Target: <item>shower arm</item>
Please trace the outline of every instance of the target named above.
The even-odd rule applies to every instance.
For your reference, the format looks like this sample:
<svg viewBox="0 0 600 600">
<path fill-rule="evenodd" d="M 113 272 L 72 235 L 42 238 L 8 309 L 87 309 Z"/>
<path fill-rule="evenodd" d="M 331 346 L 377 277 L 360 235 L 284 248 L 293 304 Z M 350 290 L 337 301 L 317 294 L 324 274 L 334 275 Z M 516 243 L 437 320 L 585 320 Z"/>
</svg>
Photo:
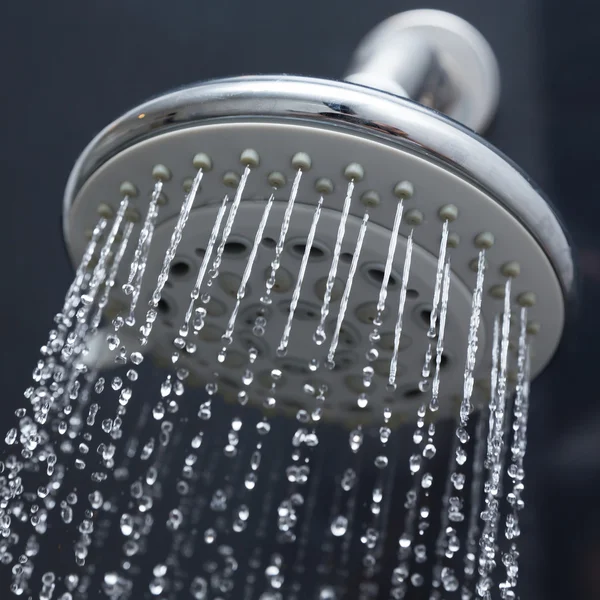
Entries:
<svg viewBox="0 0 600 600">
<path fill-rule="evenodd" d="M 392 40 L 385 36 L 377 36 L 368 40 L 356 53 L 352 64 L 344 79 L 348 82 L 371 87 L 413 100 L 448 115 L 458 98 L 458 91 L 450 76 L 441 63 L 439 53 L 416 32 L 406 31 Z"/>
<path fill-rule="evenodd" d="M 499 70 L 493 51 L 483 36 L 470 24 L 458 17 L 441 11 L 427 10 L 417 10 L 398 14 L 381 23 L 365 36 L 354 53 L 345 77 L 347 82 L 363 85 L 409 99 L 445 114 L 481 134 L 485 130 L 494 116 L 498 104 L 500 85 Z"/>
</svg>

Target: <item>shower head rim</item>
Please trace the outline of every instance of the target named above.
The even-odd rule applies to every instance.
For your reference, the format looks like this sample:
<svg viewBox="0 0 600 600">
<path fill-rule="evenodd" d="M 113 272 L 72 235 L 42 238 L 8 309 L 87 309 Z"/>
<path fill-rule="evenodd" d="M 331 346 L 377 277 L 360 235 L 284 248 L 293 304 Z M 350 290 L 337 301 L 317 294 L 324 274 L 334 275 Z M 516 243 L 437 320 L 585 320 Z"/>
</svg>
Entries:
<svg viewBox="0 0 600 600">
<path fill-rule="evenodd" d="M 437 112 L 412 101 L 378 90 L 346 82 L 288 75 L 268 76 L 237 77 L 213 80 L 172 91 L 140 104 L 110 124 L 91 141 L 77 160 L 68 180 L 63 203 L 63 229 L 68 241 L 68 212 L 84 182 L 110 158 L 141 141 L 169 131 L 224 119 L 242 121 L 264 119 L 271 121 L 300 121 L 322 127 L 344 128 L 427 157 L 485 191 L 524 225 L 541 246 L 552 264 L 567 302 L 573 294 L 575 277 L 571 246 L 555 210 L 522 170 L 485 140 L 461 124 Z"/>
</svg>

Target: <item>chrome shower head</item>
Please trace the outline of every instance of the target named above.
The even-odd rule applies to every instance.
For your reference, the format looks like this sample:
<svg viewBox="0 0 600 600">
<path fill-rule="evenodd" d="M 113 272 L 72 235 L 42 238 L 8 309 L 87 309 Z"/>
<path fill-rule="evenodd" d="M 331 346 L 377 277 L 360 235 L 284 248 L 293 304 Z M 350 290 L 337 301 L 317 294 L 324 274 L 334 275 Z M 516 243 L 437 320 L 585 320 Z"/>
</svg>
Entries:
<svg viewBox="0 0 600 600">
<path fill-rule="evenodd" d="M 327 325 L 330 336 L 364 214 L 368 210 L 369 222 L 342 331 L 335 370 L 320 369 L 315 382 L 329 385 L 328 410 L 333 419 L 355 419 L 357 395 L 363 392 L 362 371 L 400 199 L 404 210 L 391 269 L 386 322 L 381 329 L 369 410 L 392 403 L 400 413 L 413 413 L 435 292 L 443 222 L 448 223 L 452 278 L 443 359 L 442 413 L 453 411 L 462 398 L 467 335 L 479 251 L 486 247 L 487 270 L 480 336 L 481 355 L 475 372 L 480 402 L 486 400 L 494 318 L 502 309 L 505 278 L 513 278 L 511 304 L 530 307 L 528 332 L 537 336 L 530 370 L 533 377 L 550 361 L 562 334 L 566 300 L 572 288 L 573 268 L 568 240 L 545 198 L 518 168 L 468 128 L 409 99 L 382 91 L 405 93 L 479 130 L 491 120 L 497 103 L 499 82 L 495 56 L 481 35 L 461 19 L 438 11 L 415 11 L 395 16 L 374 30 L 358 48 L 346 82 L 284 76 L 247 77 L 213 81 L 174 91 L 138 106 L 107 127 L 83 152 L 69 179 L 64 206 L 64 233 L 73 263 L 79 263 L 99 216 L 115 217 L 120 196 L 130 198 L 125 218 L 135 221 L 134 233 L 142 228 L 157 179 L 162 182 L 158 211 L 138 308 L 138 324 L 153 291 L 175 224 L 199 167 L 203 177 L 157 307 L 160 313 L 147 346 L 167 364 L 223 197 L 228 192 L 234 198 L 245 166 L 252 170 L 241 192 L 241 204 L 224 252 L 217 286 L 212 287 L 207 323 L 198 337 L 204 351 L 182 356 L 182 361 L 200 383 L 209 381 L 218 367 L 218 351 L 267 200 L 273 193 L 274 201 L 254 263 L 219 387 L 226 396 L 234 396 L 250 345 L 260 351 L 256 364 L 263 386 L 257 396 L 263 400 L 269 394 L 271 369 L 276 362 L 285 373 L 278 385 L 281 407 L 305 405 L 302 387 L 315 352 L 311 330 L 317 326 L 350 180 L 354 186 Z M 384 389 L 394 345 L 394 293 L 400 292 L 406 244 L 411 230 L 414 244 L 398 364 L 398 389 L 392 393 Z M 284 359 L 275 356 L 288 314 L 314 212 L 321 195 L 324 200 L 298 307 L 289 352 Z M 270 305 L 261 305 L 260 298 L 269 275 L 277 241 L 285 242 Z M 109 313 L 115 315 L 130 301 L 118 285 L 113 288 Z M 251 334 L 258 310 L 264 312 L 269 324 L 261 339 Z M 134 255 L 133 243 L 125 252 L 126 264 Z M 281 223 L 291 217 L 283 240 Z"/>
</svg>

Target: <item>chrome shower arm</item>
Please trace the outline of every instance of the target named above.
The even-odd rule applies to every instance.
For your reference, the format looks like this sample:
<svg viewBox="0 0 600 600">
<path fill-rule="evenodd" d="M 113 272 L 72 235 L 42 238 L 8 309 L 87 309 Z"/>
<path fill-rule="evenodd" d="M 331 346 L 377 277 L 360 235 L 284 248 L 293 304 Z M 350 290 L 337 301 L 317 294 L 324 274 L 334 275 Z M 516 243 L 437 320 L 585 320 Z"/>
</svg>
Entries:
<svg viewBox="0 0 600 600">
<path fill-rule="evenodd" d="M 442 112 L 447 112 L 456 100 L 457 93 L 448 74 L 441 64 L 439 54 L 424 38 L 414 31 L 406 31 L 394 39 L 390 39 L 374 36 L 357 52 L 345 80 L 350 82 L 369 86 L 411 99 Z"/>
<path fill-rule="evenodd" d="M 467 22 L 451 14 L 434 10 L 417 10 L 396 15 L 381 23 L 364 38 L 355 52 L 345 77 L 346 81 L 374 88 L 407 98 L 442 112 L 478 132 L 485 130 L 496 110 L 500 88 L 498 67 L 493 51 L 483 36 Z"/>
</svg>

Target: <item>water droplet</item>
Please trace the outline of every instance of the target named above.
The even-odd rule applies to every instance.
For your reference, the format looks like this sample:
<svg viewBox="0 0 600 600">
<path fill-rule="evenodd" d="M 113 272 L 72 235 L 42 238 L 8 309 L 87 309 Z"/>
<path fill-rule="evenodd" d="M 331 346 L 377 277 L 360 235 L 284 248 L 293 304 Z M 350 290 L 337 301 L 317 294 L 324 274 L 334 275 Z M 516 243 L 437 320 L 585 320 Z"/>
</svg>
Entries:
<svg viewBox="0 0 600 600">
<path fill-rule="evenodd" d="M 409 462 L 410 470 L 411 474 L 415 474 L 420 470 L 421 466 L 422 459 L 421 455 L 417 454 L 414 454 L 410 457 Z"/>
<path fill-rule="evenodd" d="M 366 394 L 367 393 L 361 393 L 357 399 L 357 405 L 361 408 L 365 408 L 368 404 L 368 398 Z"/>
<path fill-rule="evenodd" d="M 470 437 L 468 433 L 464 427 L 460 427 L 456 429 L 456 434 L 458 438 L 462 444 L 466 444 L 469 441 Z"/>
<path fill-rule="evenodd" d="M 130 356 L 132 362 L 136 365 L 140 365 L 143 361 L 143 355 L 139 352 L 135 351 L 137 352 L 132 352 Z"/>
<path fill-rule="evenodd" d="M 423 431 L 419 428 L 414 432 L 413 436 L 413 440 L 415 444 L 419 444 L 422 442 L 423 438 Z"/>
<path fill-rule="evenodd" d="M 120 338 L 116 335 L 112 334 L 107 336 L 107 340 L 108 346 L 111 351 L 113 351 L 118 347 L 120 343 Z"/>
<path fill-rule="evenodd" d="M 337 596 L 334 588 L 329 586 L 324 586 L 326 587 L 322 587 L 319 591 L 319 600 L 337 600 Z"/>
<path fill-rule="evenodd" d="M 367 548 L 372 549 L 375 547 L 379 537 L 379 534 L 377 530 L 373 528 L 367 528 L 364 535 L 361 538 L 361 542 L 367 546 Z"/>
<path fill-rule="evenodd" d="M 17 438 L 18 433 L 16 428 L 11 428 L 6 435 L 5 439 L 5 443 L 8 445 L 13 445 L 15 442 Z"/>
<path fill-rule="evenodd" d="M 269 422 L 265 419 L 262 419 L 264 420 L 258 422 L 256 426 L 257 432 L 261 435 L 265 435 L 269 432 L 271 427 Z"/>
<path fill-rule="evenodd" d="M 363 434 L 361 429 L 355 429 L 350 433 L 350 437 L 349 441 L 351 450 L 356 453 L 360 448 L 362 444 L 363 440 Z"/>
<path fill-rule="evenodd" d="M 217 534 L 215 530 L 213 529 L 207 529 L 204 533 L 204 541 L 208 544 L 212 544 L 217 538 Z"/>
<path fill-rule="evenodd" d="M 134 521 L 130 514 L 123 513 L 120 520 L 120 525 L 121 533 L 126 536 L 130 536 L 133 532 L 134 528 Z"/>
<path fill-rule="evenodd" d="M 418 387 L 419 391 L 423 393 L 427 392 L 430 388 L 430 383 L 428 379 L 421 379 L 423 380 L 419 381 Z"/>
<path fill-rule="evenodd" d="M 205 322 L 205 318 L 207 313 L 206 309 L 202 307 L 199 307 L 194 310 L 194 315 L 192 321 L 192 327 L 196 333 L 200 331 L 204 326 Z M 209 296 L 207 302 L 211 300 Z"/>
<path fill-rule="evenodd" d="M 379 353 L 377 349 L 373 348 L 372 348 L 368 350 L 366 354 L 366 358 L 369 362 L 373 362 L 374 361 L 379 357 Z"/>
<path fill-rule="evenodd" d="M 315 344 L 319 346 L 323 344 L 326 340 L 326 334 L 322 326 L 319 326 L 313 335 L 313 340 Z"/>
<path fill-rule="evenodd" d="M 388 466 L 388 459 L 385 455 L 380 455 L 375 458 L 374 463 L 377 468 L 382 469 Z"/>
<path fill-rule="evenodd" d="M 245 478 L 244 484 L 245 484 L 246 489 L 250 490 L 254 489 L 255 486 L 257 481 L 257 477 L 255 473 L 248 473 Z"/>
<path fill-rule="evenodd" d="M 423 456 L 428 459 L 430 459 L 434 457 L 436 453 L 436 448 L 434 444 L 430 443 L 429 443 L 427 444 L 426 444 L 423 450 Z"/>
<path fill-rule="evenodd" d="M 453 473 L 451 476 L 451 480 L 453 484 L 455 489 L 459 491 L 463 489 L 464 488 L 465 480 L 465 475 L 461 473 Z"/>
<path fill-rule="evenodd" d="M 356 472 L 352 469 L 347 469 L 344 474 L 341 481 L 341 485 L 344 491 L 350 491 L 354 485 L 356 480 Z"/>
<path fill-rule="evenodd" d="M 304 409 L 299 409 L 296 415 L 296 419 L 300 422 L 302 423 L 306 423 L 310 421 L 310 416 L 308 412 Z"/>
<path fill-rule="evenodd" d="M 424 474 L 421 480 L 421 486 L 425 489 L 426 489 L 430 488 L 433 483 L 433 476 L 429 473 L 425 473 L 427 474 Z"/>
<path fill-rule="evenodd" d="M 449 592 L 453 592 L 457 590 L 459 586 L 458 580 L 451 569 L 445 566 L 442 570 L 442 583 L 445 590 Z"/>
<path fill-rule="evenodd" d="M 381 427 L 379 432 L 380 434 L 380 440 L 382 444 L 386 444 L 389 440 L 391 433 L 391 429 L 388 427 Z"/>
<path fill-rule="evenodd" d="M 256 470 L 257 470 L 260 464 L 261 459 L 261 455 L 260 451 L 256 450 L 252 455 L 251 460 L 251 469 L 255 471 Z"/>
<path fill-rule="evenodd" d="M 207 597 L 207 592 L 208 588 L 207 581 L 203 577 L 197 576 L 192 580 L 190 588 L 190 592 L 192 596 L 195 600 L 205 600 Z"/>
<path fill-rule="evenodd" d="M 339 515 L 332 521 L 331 526 L 331 531 L 334 536 L 339 537 L 343 536 L 346 533 L 348 525 L 348 521 L 346 517 L 342 515 Z"/>
</svg>

